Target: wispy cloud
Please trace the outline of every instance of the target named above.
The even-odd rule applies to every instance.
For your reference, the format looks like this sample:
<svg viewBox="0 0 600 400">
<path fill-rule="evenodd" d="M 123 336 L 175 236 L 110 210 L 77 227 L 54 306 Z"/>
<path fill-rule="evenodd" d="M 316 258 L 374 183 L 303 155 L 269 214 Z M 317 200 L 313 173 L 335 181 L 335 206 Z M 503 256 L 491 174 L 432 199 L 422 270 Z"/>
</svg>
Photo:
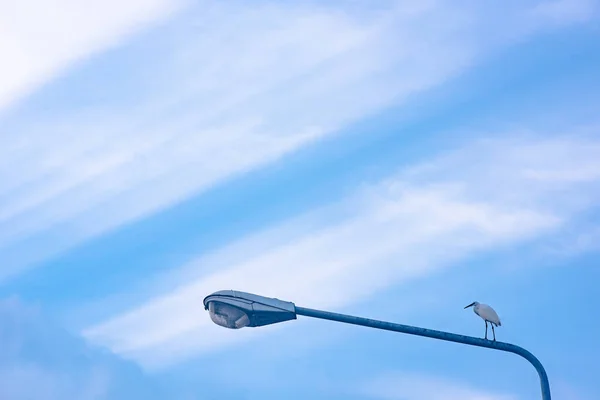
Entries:
<svg viewBox="0 0 600 400">
<path fill-rule="evenodd" d="M 86 238 L 163 208 L 211 186 L 216 182 L 274 160 L 398 100 L 442 82 L 465 67 L 472 57 L 472 51 L 450 19 L 441 27 L 437 23 L 445 10 L 431 4 L 360 14 L 326 7 L 284 6 L 270 3 L 249 7 L 238 4 L 223 3 L 199 10 L 198 19 L 178 21 L 164 39 L 171 45 L 160 54 L 152 75 L 139 85 L 156 88 L 120 110 L 107 112 L 102 105 L 92 110 L 70 109 L 42 121 L 17 123 L 12 132 L 4 134 L 0 161 L 10 173 L 2 174 L 0 197 L 2 203 L 0 249 L 4 248 L 4 272 L 8 273 Z M 30 258 L 10 247 L 34 235 L 43 236 L 45 244 Z M 146 68 L 146 63 L 127 68 L 127 74 L 139 77 Z M 431 28 L 423 33 L 416 29 L 418 20 Z"/>
<path fill-rule="evenodd" d="M 5 1 L 0 2 L 0 57 L 4 60 L 0 68 L 0 110 L 21 99 L 39 86 L 45 83 L 78 62 L 94 54 L 121 43 L 131 35 L 152 24 L 168 18 L 185 3 L 181 0 L 158 0 L 142 1 L 136 0 L 124 2 L 91 0 L 84 3 L 70 0 L 57 0 L 50 2 L 35 0 L 25 0 L 17 2 Z"/>
<path fill-rule="evenodd" d="M 123 83 L 123 90 L 112 93 L 107 102 L 96 99 L 86 106 L 60 105 L 41 116 L 24 115 L 7 123 L 0 148 L 0 254 L 4 261 L 0 275 L 9 275 L 91 237 L 170 206 L 232 176 L 276 160 L 319 139 L 335 133 L 359 119 L 447 81 L 513 36 L 493 34 L 489 27 L 519 22 L 529 6 L 511 6 L 492 16 L 475 2 L 465 2 L 465 7 L 456 7 L 453 2 L 431 1 L 421 3 L 385 1 L 372 8 L 359 7 L 354 1 L 332 5 L 263 3 L 248 5 L 237 2 L 202 2 L 168 24 L 154 44 L 129 48 L 139 60 L 123 65 L 115 75 L 92 74 L 98 86 L 114 87 L 116 82 Z M 100 48 L 144 21 L 156 20 L 179 3 L 151 2 L 115 6 L 111 3 L 81 9 L 70 3 L 57 8 L 57 19 L 77 20 L 90 34 L 66 35 L 73 30 L 68 24 L 41 25 L 69 27 L 56 33 L 66 47 L 54 48 L 47 65 L 24 58 L 23 64 L 46 69 L 30 72 L 31 78 L 8 79 L 24 87 L 54 71 L 69 60 Z M 34 43 L 30 54 L 36 54 L 41 42 Z M 66 84 L 65 90 L 83 90 Z"/>
<path fill-rule="evenodd" d="M 217 351 L 220 346 L 249 337 L 256 332 L 230 334 L 212 325 L 201 309 L 202 298 L 216 289 L 233 288 L 291 300 L 314 307 L 341 308 L 370 297 L 374 293 L 389 286 L 436 273 L 475 253 L 525 241 L 554 231 L 574 215 L 591 206 L 595 196 L 589 186 L 585 192 L 576 184 L 565 185 L 564 181 L 558 181 L 537 180 L 528 173 L 532 170 L 541 172 L 569 170 L 571 156 L 583 163 L 594 161 L 597 153 L 587 150 L 599 145 L 594 141 L 566 139 L 493 140 L 476 143 L 435 161 L 408 169 L 378 184 L 367 186 L 336 207 L 339 221 L 319 225 L 317 212 L 314 216 L 314 228 L 293 234 L 287 232 L 285 240 L 275 239 L 254 252 L 247 246 L 237 245 L 238 249 L 246 248 L 247 252 L 238 252 L 238 260 L 230 258 L 216 270 L 203 258 L 195 263 L 198 278 L 190 279 L 189 273 L 177 289 L 156 296 L 144 304 L 87 329 L 84 333 L 89 339 L 107 346 L 116 352 L 137 360 L 148 366 L 155 366 L 210 351 Z M 569 201 L 574 191 L 580 191 L 577 202 Z M 599 190 L 597 179 L 590 183 L 591 189 Z M 225 248 L 220 254 L 232 253 Z M 332 213 L 329 208 L 320 215 Z"/>
<path fill-rule="evenodd" d="M 418 400 L 422 399 L 441 400 L 517 400 L 516 396 L 505 394 L 499 394 L 492 391 L 482 389 L 465 382 L 458 382 L 448 379 L 430 375 L 400 372 L 390 372 L 373 379 L 368 382 L 361 388 L 360 392 L 365 394 L 370 399 L 393 400 Z"/>
</svg>

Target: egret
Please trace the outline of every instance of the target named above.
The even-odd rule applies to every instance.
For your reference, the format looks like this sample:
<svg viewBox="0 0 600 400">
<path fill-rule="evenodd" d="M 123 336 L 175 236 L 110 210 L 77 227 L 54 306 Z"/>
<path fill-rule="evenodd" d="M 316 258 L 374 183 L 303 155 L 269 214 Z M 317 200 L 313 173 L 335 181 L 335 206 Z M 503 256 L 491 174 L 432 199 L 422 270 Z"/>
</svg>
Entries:
<svg viewBox="0 0 600 400">
<path fill-rule="evenodd" d="M 501 322 L 497 314 L 493 308 L 488 305 L 480 303 L 476 301 L 463 308 L 473 307 L 474 312 L 485 321 L 486 330 L 485 333 L 485 338 L 487 341 L 488 323 L 489 322 L 492 328 L 493 334 L 493 340 L 496 341 L 495 334 L 494 326 L 501 326 Z"/>
</svg>

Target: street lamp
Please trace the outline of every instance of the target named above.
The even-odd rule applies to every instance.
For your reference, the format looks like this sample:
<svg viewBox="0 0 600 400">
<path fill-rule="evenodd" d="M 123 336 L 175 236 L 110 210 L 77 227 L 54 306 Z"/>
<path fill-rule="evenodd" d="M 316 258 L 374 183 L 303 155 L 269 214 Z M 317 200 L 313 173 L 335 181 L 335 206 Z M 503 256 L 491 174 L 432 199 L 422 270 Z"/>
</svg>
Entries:
<svg viewBox="0 0 600 400">
<path fill-rule="evenodd" d="M 242 292 L 227 290 L 216 292 L 204 299 L 204 303 L 205 309 L 209 311 L 210 318 L 216 324 L 223 327 L 233 329 L 239 329 L 245 327 L 255 327 L 273 324 L 290 320 L 296 319 L 296 309 L 293 303 Z"/>
<path fill-rule="evenodd" d="M 294 303 L 233 290 L 222 290 L 214 293 L 206 297 L 203 302 L 205 309 L 209 311 L 210 318 L 216 324 L 229 329 L 239 329 L 245 327 L 256 327 L 278 323 L 296 319 L 298 315 L 391 331 L 403 333 L 497 350 L 514 353 L 528 360 L 535 368 L 540 378 L 542 396 L 542 400 L 551 400 L 549 382 L 545 369 L 539 360 L 530 352 L 518 346 L 506 343 L 411 326 L 312 309 L 295 306 Z"/>
</svg>

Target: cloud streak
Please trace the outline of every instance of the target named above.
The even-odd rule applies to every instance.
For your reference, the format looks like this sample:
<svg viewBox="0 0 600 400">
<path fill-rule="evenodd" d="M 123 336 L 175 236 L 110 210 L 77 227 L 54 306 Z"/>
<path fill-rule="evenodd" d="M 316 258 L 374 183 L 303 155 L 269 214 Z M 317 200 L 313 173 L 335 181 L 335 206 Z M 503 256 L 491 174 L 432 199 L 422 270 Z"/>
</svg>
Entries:
<svg viewBox="0 0 600 400">
<path fill-rule="evenodd" d="M 386 1 L 368 9 L 347 1 L 330 7 L 316 4 L 286 5 L 270 2 L 249 6 L 236 2 L 202 2 L 169 22 L 149 47 L 138 44 L 127 48 L 136 61 L 120 65 L 115 74 L 107 77 L 87 66 L 97 87 L 123 86 L 122 91 L 109 92 L 108 101 L 93 97 L 86 106 L 55 104 L 46 115 L 16 115 L 0 136 L 0 244 L 0 256 L 5 260 L 0 275 L 5 277 L 100 234 L 164 209 L 237 175 L 275 161 L 303 147 L 334 134 L 362 118 L 448 81 L 497 47 L 510 42 L 513 36 L 492 34 L 490 27 L 514 22 L 518 26 L 528 26 L 527 6 L 510 6 L 492 17 L 474 2 L 466 1 L 463 8 L 442 0 L 419 3 Z M 109 7 L 123 13 L 119 19 L 101 7 L 93 23 L 89 23 L 90 36 L 78 35 L 80 42 L 65 41 L 65 52 L 59 47 L 44 71 L 52 71 L 77 55 L 99 50 L 134 25 L 157 20 L 175 7 L 155 0 L 144 13 L 135 2 L 125 8 Z M 68 19 L 83 12 L 69 2 L 60 18 Z M 89 90 L 75 85 L 68 89 L 81 96 Z M 49 76 L 50 72 L 37 72 L 31 76 Z"/>
<path fill-rule="evenodd" d="M 0 1 L 0 55 L 4 61 L 0 67 L 0 111 L 20 100 L 40 86 L 89 56 L 104 51 L 125 41 L 133 34 L 169 17 L 183 6 L 184 2 L 179 0 L 173 1 L 160 0 L 119 2 L 115 1 L 89 1 L 84 4 L 69 0 L 55 0 L 50 3 L 36 0 L 24 0 L 17 3 L 6 1 Z"/>
<path fill-rule="evenodd" d="M 478 142 L 429 163 L 407 169 L 377 184 L 365 186 L 352 197 L 331 208 L 336 210 L 336 222 L 319 224 L 319 215 L 330 215 L 330 209 L 314 213 L 312 229 L 302 229 L 296 234 L 287 232 L 285 241 L 266 234 L 259 251 L 253 252 L 250 246 L 239 245 L 221 250 L 220 254 L 232 254 L 233 248 L 244 249 L 235 261 L 231 256 L 224 263 L 214 256 L 199 260 L 185 267 L 187 275 L 175 289 L 152 298 L 142 305 L 123 312 L 84 331 L 86 338 L 151 367 L 168 364 L 189 357 L 217 350 L 223 346 L 251 337 L 255 332 L 230 334 L 212 325 L 201 309 L 203 297 L 215 290 L 232 288 L 290 300 L 313 307 L 342 308 L 368 298 L 377 291 L 436 273 L 471 255 L 523 242 L 555 232 L 578 213 L 594 205 L 594 190 L 599 190 L 599 180 L 586 181 L 586 191 L 577 183 L 561 180 L 538 180 L 539 175 L 552 173 L 561 178 L 570 170 L 571 156 L 581 164 L 596 163 L 593 148 L 598 147 L 598 142 L 560 138 L 517 140 L 506 139 Z M 572 203 L 571 196 L 579 191 L 578 201 Z M 551 154 L 555 157 L 531 157 L 536 154 Z M 192 279 L 189 271 L 195 267 L 196 277 Z"/>
<path fill-rule="evenodd" d="M 142 79 L 138 85 L 154 87 L 150 93 L 117 111 L 102 111 L 103 105 L 93 110 L 70 110 L 44 121 L 21 122 L 2 138 L 9 145 L 0 149 L 1 163 L 11 172 L 0 179 L 1 226 L 0 249 L 6 261 L 3 272 L 7 274 L 85 239 L 159 210 L 208 188 L 217 182 L 275 160 L 394 102 L 441 83 L 465 67 L 471 57 L 471 49 L 461 43 L 453 27 L 435 25 L 443 10 L 433 5 L 358 15 L 324 7 L 284 7 L 268 3 L 257 9 L 225 3 L 211 6 L 200 21 L 200 26 L 183 22 L 181 27 L 174 25 L 166 36 L 169 44 L 148 81 Z M 31 258 L 25 256 L 19 244 L 27 240 L 44 243 Z M 414 31 L 412 18 L 428 22 L 433 31 L 425 35 Z M 125 72 L 136 77 L 146 66 L 136 64 Z M 399 48 L 394 44 L 400 37 L 405 43 Z M 170 82 L 167 87 L 157 77 Z M 398 23 L 408 24 L 398 30 Z"/>
</svg>

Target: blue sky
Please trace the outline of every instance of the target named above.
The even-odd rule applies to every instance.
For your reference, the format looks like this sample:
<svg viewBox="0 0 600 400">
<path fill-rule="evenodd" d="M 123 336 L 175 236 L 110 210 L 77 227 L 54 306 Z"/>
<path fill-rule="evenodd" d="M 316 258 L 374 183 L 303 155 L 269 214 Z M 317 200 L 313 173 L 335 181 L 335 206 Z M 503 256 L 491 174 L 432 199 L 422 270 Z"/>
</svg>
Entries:
<svg viewBox="0 0 600 400">
<path fill-rule="evenodd" d="M 592 310 L 600 307 L 597 293 L 600 227 L 600 4 L 594 0 L 461 1 L 278 2 L 130 0 L 126 2 L 56 0 L 53 8 L 37 0 L 0 4 L 0 51 L 7 62 L 0 66 L 0 337 L 0 397 L 14 399 L 358 399 L 509 400 L 539 398 L 539 385 L 534 368 L 516 356 L 423 339 L 305 319 L 259 329 L 227 330 L 212 325 L 200 302 L 209 292 L 231 288 L 289 300 L 297 304 L 482 337 L 485 325 L 464 306 L 476 300 L 493 305 L 503 321 L 497 339 L 521 345 L 539 357 L 549 373 L 554 399 L 600 399 L 596 373 L 600 327 Z"/>
</svg>

